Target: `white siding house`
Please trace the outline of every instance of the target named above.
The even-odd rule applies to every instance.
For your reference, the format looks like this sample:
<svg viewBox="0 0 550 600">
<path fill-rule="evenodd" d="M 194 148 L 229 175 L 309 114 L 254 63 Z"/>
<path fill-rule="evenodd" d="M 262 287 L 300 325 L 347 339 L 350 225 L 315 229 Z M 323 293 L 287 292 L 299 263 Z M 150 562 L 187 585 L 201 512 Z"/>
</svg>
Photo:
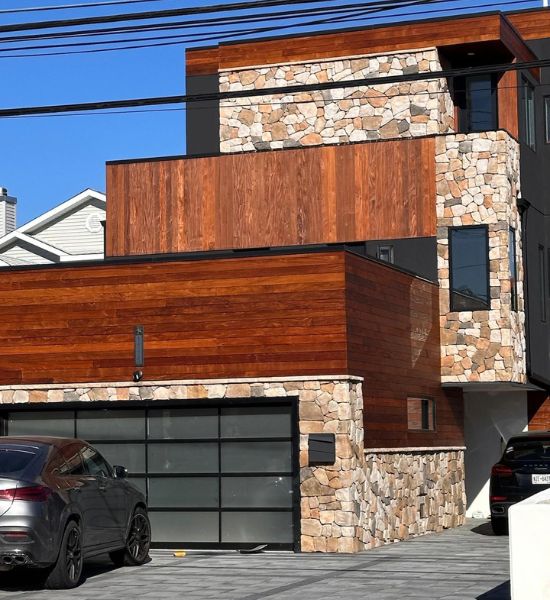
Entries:
<svg viewBox="0 0 550 600">
<path fill-rule="evenodd" d="M 0 238 L 0 266 L 8 266 L 102 259 L 104 255 L 104 234 L 102 222 L 105 218 L 105 194 L 87 188 L 86 190 Z"/>
</svg>

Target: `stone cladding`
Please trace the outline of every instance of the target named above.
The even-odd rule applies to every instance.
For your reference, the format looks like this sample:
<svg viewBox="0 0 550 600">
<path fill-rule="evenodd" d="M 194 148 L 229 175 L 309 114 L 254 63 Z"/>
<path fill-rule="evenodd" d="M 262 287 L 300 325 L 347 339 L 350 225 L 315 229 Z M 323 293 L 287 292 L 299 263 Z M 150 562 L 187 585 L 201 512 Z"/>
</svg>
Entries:
<svg viewBox="0 0 550 600">
<path fill-rule="evenodd" d="M 364 547 L 372 547 L 462 525 L 465 519 L 466 501 L 464 481 L 464 449 L 413 449 L 407 450 L 366 450 L 364 507 L 361 514 Z"/>
<path fill-rule="evenodd" d="M 510 381 L 522 383 L 526 380 L 522 250 L 521 243 L 521 224 L 516 202 L 519 192 L 519 144 L 505 131 L 440 136 L 436 138 L 437 233 L 438 241 L 438 272 L 441 289 L 440 298 L 442 364 L 442 382 Z M 450 312 L 448 226 L 488 225 L 489 246 L 490 310 Z M 517 295 L 518 311 L 512 311 L 509 258 L 509 227 L 516 230 Z"/>
<path fill-rule="evenodd" d="M 428 80 L 354 87 L 308 92 L 223 100 L 220 106 L 220 152 L 232 152 L 270 149 L 429 135 L 454 131 L 454 109 L 445 78 Z M 221 92 L 270 88 L 389 76 L 440 71 L 441 67 L 437 49 L 430 48 L 400 53 L 363 56 L 296 64 L 262 66 L 240 70 L 219 72 L 219 87 Z"/>
<path fill-rule="evenodd" d="M 324 377 L 291 377 L 285 378 L 144 382 L 137 383 L 119 382 L 98 384 L 11 386 L 0 387 L 0 403 L 5 404 L 148 400 L 164 400 L 253 398 L 259 400 L 273 398 L 296 398 L 298 405 L 301 529 L 301 550 L 307 552 L 357 552 L 370 547 L 462 523 L 463 487 L 462 456 L 453 449 L 440 450 L 426 449 L 420 453 L 412 449 L 370 451 L 365 456 L 364 445 L 362 382 L 358 377 L 332 375 Z M 334 432 L 336 440 L 336 460 L 333 465 L 308 466 L 308 433 Z"/>
</svg>

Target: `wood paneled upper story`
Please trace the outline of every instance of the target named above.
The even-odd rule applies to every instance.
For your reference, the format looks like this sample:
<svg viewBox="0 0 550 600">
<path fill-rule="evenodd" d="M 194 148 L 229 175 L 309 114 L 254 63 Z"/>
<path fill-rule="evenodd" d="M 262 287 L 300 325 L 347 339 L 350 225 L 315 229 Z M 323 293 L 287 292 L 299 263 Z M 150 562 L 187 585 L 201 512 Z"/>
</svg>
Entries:
<svg viewBox="0 0 550 600">
<path fill-rule="evenodd" d="M 531 60 L 536 58 L 524 42 L 516 29 L 534 31 L 533 25 L 536 15 L 527 19 L 513 16 L 509 19 L 501 13 L 493 13 L 484 15 L 411 22 L 404 24 L 381 25 L 333 33 L 292 36 L 265 40 L 227 43 L 211 48 L 187 49 L 186 62 L 188 75 L 199 75 L 252 66 L 298 62 L 339 57 L 391 52 L 429 47 L 442 47 L 489 42 L 497 42 L 513 57 L 522 60 Z"/>
<path fill-rule="evenodd" d="M 134 369 L 133 334 L 136 324 L 144 327 L 144 380 L 180 380 L 216 378 L 323 375 L 353 375 L 365 377 L 365 417 L 367 445 L 408 445 L 413 439 L 407 434 L 406 395 L 429 395 L 438 399 L 438 432 L 417 434 L 416 446 L 462 444 L 462 430 L 457 415 L 462 409 L 439 390 L 439 322 L 437 308 L 438 287 L 381 263 L 341 251 L 280 255 L 269 255 L 229 259 L 130 261 L 81 266 L 49 266 L 3 271 L 0 283 L 0 385 L 67 384 L 132 380 Z"/>
<path fill-rule="evenodd" d="M 303 245 L 308 244 L 348 242 L 376 239 L 434 236 L 436 227 L 434 138 L 414 139 L 264 152 L 231 154 L 204 158 L 181 158 L 140 162 L 108 163 L 107 171 L 106 256 L 117 256 Z"/>
</svg>

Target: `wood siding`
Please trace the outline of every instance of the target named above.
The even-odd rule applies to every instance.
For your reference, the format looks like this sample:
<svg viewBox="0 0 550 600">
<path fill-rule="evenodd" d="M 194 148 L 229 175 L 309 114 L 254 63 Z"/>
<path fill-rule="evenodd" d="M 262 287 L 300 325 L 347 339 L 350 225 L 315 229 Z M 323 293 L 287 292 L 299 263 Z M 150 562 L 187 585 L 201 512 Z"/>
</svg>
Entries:
<svg viewBox="0 0 550 600">
<path fill-rule="evenodd" d="M 440 365 L 439 292 L 436 285 L 352 255 L 346 255 L 346 308 L 348 316 L 348 349 L 349 371 L 365 378 L 363 388 L 365 419 L 365 447 L 429 446 L 438 445 L 442 446 L 463 445 L 463 403 L 460 391 L 446 392 L 441 389 Z M 432 432 L 409 431 L 407 420 L 407 397 L 426 397 L 436 399 L 436 430 Z"/>
<path fill-rule="evenodd" d="M 192 49 L 187 51 L 187 75 L 196 75 L 243 67 L 327 59 L 342 56 L 351 56 L 408 50 L 435 46 L 439 47 L 480 42 L 500 41 L 515 57 L 533 55 L 518 36 L 514 35 L 507 19 L 499 14 L 419 22 L 400 25 L 385 25 L 334 33 L 278 38 L 267 40 L 225 44 L 209 49 Z M 516 26 L 516 22 L 512 17 L 512 23 Z"/>
<path fill-rule="evenodd" d="M 543 9 L 522 11 L 517 13 L 507 15 L 508 19 L 519 33 L 523 39 L 527 40 L 536 39 L 542 39 L 550 37 L 550 11 L 545 8 Z"/>
<path fill-rule="evenodd" d="M 528 429 L 531 430 L 550 431 L 550 396 L 544 392 L 528 392 Z"/>
<path fill-rule="evenodd" d="M 133 327 L 143 325 L 145 353 L 144 380 L 202 379 L 239 377 L 357 375 L 364 377 L 366 441 L 367 446 L 423 446 L 462 444 L 462 402 L 445 397 L 440 386 L 437 286 L 377 262 L 341 251 L 232 259 L 154 262 L 95 266 L 41 268 L 4 272 L 0 284 L 0 385 L 131 381 L 135 369 L 133 359 Z M 407 432 L 406 395 L 435 397 L 437 401 L 437 431 L 432 433 Z"/>
<path fill-rule="evenodd" d="M 162 160 L 147 162 L 109 164 L 107 168 L 107 193 L 106 256 L 116 256 L 250 248 L 361 241 L 371 239 L 421 237 L 434 236 L 436 227 L 434 138 L 423 138 L 259 153 L 240 153 L 207 158 Z"/>
</svg>

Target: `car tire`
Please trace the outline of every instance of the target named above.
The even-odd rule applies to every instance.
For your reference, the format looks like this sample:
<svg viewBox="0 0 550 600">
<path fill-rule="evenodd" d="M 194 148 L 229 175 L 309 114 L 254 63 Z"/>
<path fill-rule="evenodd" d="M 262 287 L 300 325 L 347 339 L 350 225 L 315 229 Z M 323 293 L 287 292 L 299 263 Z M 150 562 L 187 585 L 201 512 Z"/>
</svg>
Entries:
<svg viewBox="0 0 550 600">
<path fill-rule="evenodd" d="M 149 519 L 146 511 L 142 507 L 137 507 L 132 516 L 129 527 L 125 547 L 119 550 L 109 553 L 110 558 L 116 566 L 136 566 L 141 565 L 149 560 L 149 551 L 151 539 L 151 528 Z"/>
<path fill-rule="evenodd" d="M 491 518 L 491 524 L 494 535 L 497 536 L 508 535 L 508 520 L 505 518 Z"/>
<path fill-rule="evenodd" d="M 82 554 L 82 539 L 81 530 L 79 526 L 76 522 L 71 520 L 67 524 L 63 535 L 57 560 L 53 567 L 48 574 L 45 583 L 46 589 L 70 589 L 78 586 L 81 581 L 83 561 Z"/>
</svg>

